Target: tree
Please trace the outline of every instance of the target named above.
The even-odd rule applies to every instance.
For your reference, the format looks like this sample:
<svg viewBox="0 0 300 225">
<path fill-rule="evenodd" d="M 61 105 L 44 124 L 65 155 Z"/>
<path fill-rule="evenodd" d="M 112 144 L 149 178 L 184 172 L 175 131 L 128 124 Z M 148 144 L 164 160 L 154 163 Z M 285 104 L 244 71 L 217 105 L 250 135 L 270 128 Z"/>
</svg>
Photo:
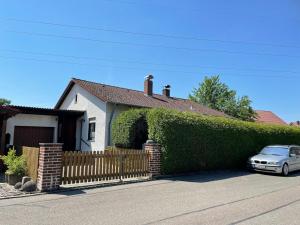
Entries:
<svg viewBox="0 0 300 225">
<path fill-rule="evenodd" d="M 221 82 L 219 76 L 214 76 L 210 77 L 205 77 L 204 82 L 200 83 L 198 88 L 194 88 L 192 92 L 189 96 L 190 100 L 197 102 L 209 107 L 223 112 L 229 115 L 242 120 L 249 121 L 254 121 L 256 114 L 251 105 L 251 101 L 248 96 L 237 97 L 236 91 L 230 89 L 226 84 Z"/>
<path fill-rule="evenodd" d="M 12 101 L 2 98 L 0 98 L 0 106 L 3 105 L 9 105 L 11 102 Z"/>
</svg>

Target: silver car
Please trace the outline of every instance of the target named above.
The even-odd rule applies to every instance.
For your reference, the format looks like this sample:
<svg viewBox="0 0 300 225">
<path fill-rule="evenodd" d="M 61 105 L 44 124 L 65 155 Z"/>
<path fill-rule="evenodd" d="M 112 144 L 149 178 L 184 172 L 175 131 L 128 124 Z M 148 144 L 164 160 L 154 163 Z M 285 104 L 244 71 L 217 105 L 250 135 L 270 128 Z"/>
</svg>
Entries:
<svg viewBox="0 0 300 225">
<path fill-rule="evenodd" d="M 248 159 L 248 167 L 253 170 L 266 172 L 277 173 L 286 176 L 292 171 L 300 170 L 300 146 L 290 145 L 291 146 L 283 145 L 276 145 L 272 146 L 268 146 L 262 149 L 260 153 Z"/>
</svg>

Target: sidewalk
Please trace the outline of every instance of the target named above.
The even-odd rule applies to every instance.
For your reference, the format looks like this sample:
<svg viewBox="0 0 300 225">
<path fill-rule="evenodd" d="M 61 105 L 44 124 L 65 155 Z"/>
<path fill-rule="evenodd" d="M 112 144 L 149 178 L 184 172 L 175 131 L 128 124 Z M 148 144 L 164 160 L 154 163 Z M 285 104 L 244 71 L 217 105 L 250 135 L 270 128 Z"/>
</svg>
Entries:
<svg viewBox="0 0 300 225">
<path fill-rule="evenodd" d="M 65 192 L 68 191 L 75 190 L 90 189 L 107 187 L 120 185 L 137 183 L 149 181 L 152 180 L 148 177 L 141 177 L 137 178 L 128 178 L 121 181 L 119 180 L 107 180 L 95 182 L 77 183 L 75 184 L 61 185 L 59 190 L 52 192 L 53 193 Z M 13 198 L 20 197 L 24 197 L 43 194 L 47 194 L 47 192 L 38 192 L 38 191 L 30 193 L 26 193 L 15 189 L 14 187 L 9 185 L 5 183 L 4 174 L 0 174 L 0 200 L 3 199 Z"/>
</svg>

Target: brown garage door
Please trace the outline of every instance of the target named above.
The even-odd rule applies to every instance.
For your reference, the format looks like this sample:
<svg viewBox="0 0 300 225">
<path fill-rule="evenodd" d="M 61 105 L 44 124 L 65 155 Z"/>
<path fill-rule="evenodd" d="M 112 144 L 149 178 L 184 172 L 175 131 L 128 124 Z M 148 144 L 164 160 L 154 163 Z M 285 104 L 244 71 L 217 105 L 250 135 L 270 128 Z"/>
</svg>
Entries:
<svg viewBox="0 0 300 225">
<path fill-rule="evenodd" d="M 14 146 L 18 146 L 39 147 L 39 143 L 53 143 L 54 139 L 54 128 L 52 127 L 34 127 L 20 126 L 16 126 L 14 132 Z"/>
</svg>

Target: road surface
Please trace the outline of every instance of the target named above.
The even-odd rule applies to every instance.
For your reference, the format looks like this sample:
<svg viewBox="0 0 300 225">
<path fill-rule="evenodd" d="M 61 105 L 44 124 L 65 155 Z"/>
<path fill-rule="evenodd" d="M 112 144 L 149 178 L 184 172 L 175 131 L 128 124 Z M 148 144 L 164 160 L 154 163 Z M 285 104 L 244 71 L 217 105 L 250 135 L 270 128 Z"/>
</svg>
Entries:
<svg viewBox="0 0 300 225">
<path fill-rule="evenodd" d="M 198 175 L 153 181 L 126 185 L 60 193 L 43 195 L 16 199 L 0 200 L 0 224 L 7 225 L 25 224 L 30 225 L 63 225 L 118 224 L 122 225 L 149 224 L 190 224 L 242 224 L 261 225 L 272 224 L 281 225 L 300 224 L 300 173 L 293 174 L 289 177 L 282 177 L 273 175 L 251 174 L 244 172 L 223 172 L 206 173 Z"/>
</svg>

